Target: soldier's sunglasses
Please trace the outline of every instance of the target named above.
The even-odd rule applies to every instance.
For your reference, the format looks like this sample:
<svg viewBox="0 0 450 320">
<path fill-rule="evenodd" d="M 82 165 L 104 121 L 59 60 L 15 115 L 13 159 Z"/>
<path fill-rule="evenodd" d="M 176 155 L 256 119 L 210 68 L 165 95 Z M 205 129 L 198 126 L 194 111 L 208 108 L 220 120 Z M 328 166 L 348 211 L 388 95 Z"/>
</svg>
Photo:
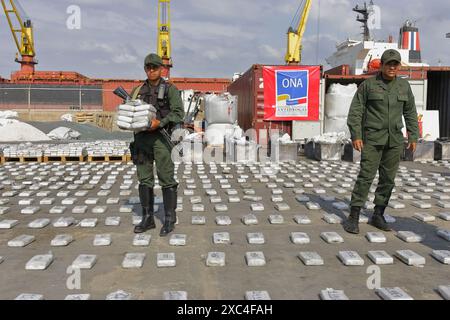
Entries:
<svg viewBox="0 0 450 320">
<path fill-rule="evenodd" d="M 146 68 L 149 70 L 157 70 L 162 66 L 156 65 L 148 64 L 150 65 L 146 65 Z"/>
</svg>

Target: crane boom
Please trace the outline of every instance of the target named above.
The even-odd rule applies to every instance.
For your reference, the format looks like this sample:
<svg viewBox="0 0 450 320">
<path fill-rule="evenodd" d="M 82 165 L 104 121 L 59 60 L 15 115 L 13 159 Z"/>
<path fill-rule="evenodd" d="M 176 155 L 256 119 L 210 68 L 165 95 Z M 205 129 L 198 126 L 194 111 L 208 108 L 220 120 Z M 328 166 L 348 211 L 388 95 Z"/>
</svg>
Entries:
<svg viewBox="0 0 450 320">
<path fill-rule="evenodd" d="M 158 7 L 158 26 L 157 49 L 157 53 L 162 59 L 167 70 L 167 74 L 163 74 L 163 77 L 169 78 L 170 70 L 172 66 L 171 49 L 171 38 L 170 33 L 171 29 L 170 18 L 170 0 L 159 0 Z"/>
<path fill-rule="evenodd" d="M 36 54 L 34 45 L 33 26 L 31 21 L 29 18 L 23 19 L 24 14 L 18 1 L 16 0 L 1 0 L 1 3 L 17 48 L 22 60 L 19 59 L 18 54 L 16 57 L 16 61 L 20 63 L 22 67 L 21 70 L 25 72 L 34 72 L 34 65 L 38 63 L 34 58 Z"/>
<path fill-rule="evenodd" d="M 303 6 L 298 24 L 295 29 L 291 26 L 288 31 L 287 36 L 287 49 L 285 59 L 286 64 L 291 64 L 295 65 L 300 64 L 301 60 L 302 44 L 303 37 L 305 32 L 308 19 L 311 8 L 312 0 L 303 0 L 299 7 L 298 12 L 300 12 L 300 8 Z"/>
</svg>

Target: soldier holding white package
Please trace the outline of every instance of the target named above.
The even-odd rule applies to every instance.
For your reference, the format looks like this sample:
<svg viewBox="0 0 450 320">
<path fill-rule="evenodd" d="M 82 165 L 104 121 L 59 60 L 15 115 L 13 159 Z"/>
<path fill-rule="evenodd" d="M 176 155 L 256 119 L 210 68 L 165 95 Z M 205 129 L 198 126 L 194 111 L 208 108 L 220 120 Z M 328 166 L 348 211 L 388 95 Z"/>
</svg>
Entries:
<svg viewBox="0 0 450 320">
<path fill-rule="evenodd" d="M 150 54 L 145 59 L 144 68 L 148 78 L 143 84 L 135 88 L 131 94 L 131 101 L 125 105 L 120 105 L 117 124 L 120 128 L 135 131 L 134 141 L 130 146 L 132 153 L 133 162 L 137 167 L 137 171 L 139 182 L 139 195 L 143 213 L 142 221 L 134 229 L 135 233 L 141 233 L 156 228 L 153 209 L 154 205 L 154 161 L 156 164 L 156 170 L 162 190 L 165 213 L 165 220 L 160 232 L 160 236 L 165 236 L 174 230 L 176 221 L 177 191 L 178 184 L 174 177 L 174 164 L 171 156 L 173 147 L 160 130 L 165 130 L 170 134 L 177 125 L 183 122 L 184 116 L 184 109 L 180 93 L 174 85 L 167 82 L 161 77 L 163 62 L 157 54 Z"/>
</svg>

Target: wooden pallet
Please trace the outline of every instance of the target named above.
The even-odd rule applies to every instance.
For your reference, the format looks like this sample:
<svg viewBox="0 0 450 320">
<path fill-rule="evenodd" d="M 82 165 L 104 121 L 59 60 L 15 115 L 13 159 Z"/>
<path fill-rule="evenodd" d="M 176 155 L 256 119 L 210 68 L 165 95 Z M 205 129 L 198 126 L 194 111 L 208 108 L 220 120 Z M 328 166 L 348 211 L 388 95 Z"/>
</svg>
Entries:
<svg viewBox="0 0 450 320">
<path fill-rule="evenodd" d="M 97 126 L 106 130 L 111 131 L 112 131 L 114 126 L 115 120 L 114 122 L 115 117 L 115 113 L 109 112 L 100 112 L 102 113 L 97 113 L 95 116 L 95 122 Z"/>
<path fill-rule="evenodd" d="M 107 156 L 108 160 L 106 161 L 113 162 L 126 162 L 126 156 L 124 155 L 120 156 Z"/>
<path fill-rule="evenodd" d="M 75 122 L 80 123 L 95 123 L 96 118 L 94 113 L 80 112 L 78 113 L 76 113 L 74 119 L 75 117 Z"/>
<path fill-rule="evenodd" d="M 26 156 L 14 157 L 10 157 L 2 156 L 0 161 L 1 163 L 12 162 L 28 163 L 31 162 L 43 162 L 43 157 L 41 156 L 34 157 Z"/>
<path fill-rule="evenodd" d="M 85 161 L 86 157 L 84 156 L 44 156 L 44 162 L 64 162 L 62 163 L 71 162 L 81 162 Z"/>
<path fill-rule="evenodd" d="M 127 156 L 125 155 L 119 156 L 105 155 L 103 156 L 88 156 L 88 162 L 127 162 Z"/>
</svg>

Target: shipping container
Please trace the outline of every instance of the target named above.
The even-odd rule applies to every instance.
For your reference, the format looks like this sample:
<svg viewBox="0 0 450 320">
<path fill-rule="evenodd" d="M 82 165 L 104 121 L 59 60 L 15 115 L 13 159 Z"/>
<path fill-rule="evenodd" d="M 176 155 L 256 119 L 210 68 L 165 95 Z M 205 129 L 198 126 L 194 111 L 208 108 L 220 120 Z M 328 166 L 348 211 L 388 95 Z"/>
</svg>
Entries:
<svg viewBox="0 0 450 320">
<path fill-rule="evenodd" d="M 324 130 L 324 121 L 325 115 L 324 117 L 325 107 L 325 92 L 326 80 L 322 78 L 320 82 L 319 99 L 319 121 L 293 121 L 292 126 L 292 139 L 295 141 L 303 141 L 306 139 L 310 139 L 316 136 L 323 134 Z"/>
<path fill-rule="evenodd" d="M 226 92 L 227 89 L 231 82 L 231 79 L 219 78 L 170 78 L 170 82 L 174 84 L 179 90 L 193 90 L 197 92 L 204 93 L 214 93 L 218 94 Z"/>
<path fill-rule="evenodd" d="M 442 70 L 448 70 L 447 66 L 443 68 L 437 67 L 403 67 L 400 72 L 399 75 L 409 81 L 414 97 L 415 97 L 416 107 L 419 112 L 427 110 L 441 110 L 431 108 L 428 99 L 431 97 L 428 91 L 430 87 L 437 88 L 435 87 L 441 83 L 441 80 L 436 80 L 430 85 L 429 80 L 430 74 L 438 72 L 442 72 Z M 324 76 L 326 80 L 325 88 L 326 92 L 332 84 L 338 83 L 344 85 L 355 83 L 359 86 L 362 82 L 371 77 L 375 77 L 375 74 L 354 75 L 350 75 L 345 65 L 329 70 L 325 71 Z M 441 117 L 441 127 L 444 121 L 446 119 Z M 447 116 L 447 124 L 449 121 L 449 116 Z M 442 97 L 442 92 L 437 95 Z M 432 96 L 436 96 L 435 92 Z M 441 136 L 442 134 L 442 127 L 441 129 Z M 448 83 L 447 85 L 447 91 L 448 89 Z"/>
<path fill-rule="evenodd" d="M 108 111 L 115 111 L 122 100 L 112 93 L 118 86 L 122 86 L 130 93 L 132 89 L 142 84 L 143 80 L 90 78 L 76 72 L 60 71 L 36 71 L 32 73 L 18 71 L 11 74 L 11 80 L 4 79 L 0 77 L 0 84 L 6 84 L 11 85 L 9 90 L 4 89 L 0 94 L 0 109 L 53 109 L 57 110 L 70 108 L 71 109 L 92 109 Z M 193 90 L 200 93 L 223 93 L 231 82 L 231 79 L 219 78 L 171 78 L 170 80 L 179 90 Z M 41 90 L 31 90 L 30 94 L 26 89 L 30 86 L 36 88 L 41 85 Z M 71 90 L 71 85 L 81 89 L 75 90 Z M 62 90 L 62 86 L 68 86 L 66 91 Z M 44 87 L 46 88 L 48 95 L 44 91 Z"/>
<path fill-rule="evenodd" d="M 346 79 L 366 79 L 374 76 L 379 72 L 377 71 L 365 74 L 358 75 L 354 75 L 350 74 L 350 67 L 347 65 L 342 65 L 331 69 L 324 72 L 324 76 L 327 78 L 341 79 L 345 80 Z M 439 67 L 402 67 L 399 72 L 399 76 L 410 79 L 417 80 L 427 79 L 428 72 L 432 70 L 439 70 Z"/>
<path fill-rule="evenodd" d="M 134 80 L 119 80 L 107 79 L 103 81 L 102 89 L 103 99 L 103 110 L 109 112 L 115 112 L 118 106 L 123 103 L 123 100 L 114 94 L 113 91 L 121 85 L 130 95 L 134 88 L 142 84 L 144 81 Z"/>
<path fill-rule="evenodd" d="M 264 94 L 263 65 L 255 64 L 239 78 L 228 86 L 228 92 L 238 97 L 238 125 L 245 131 L 255 128 L 259 144 L 268 143 L 267 139 L 269 135 L 270 130 L 279 130 L 292 136 L 292 121 L 264 121 Z"/>
<path fill-rule="evenodd" d="M 428 83 L 428 79 L 418 79 L 416 80 L 409 80 L 409 81 L 415 100 L 416 107 L 418 112 L 425 111 L 427 108 L 427 97 Z"/>
<path fill-rule="evenodd" d="M 435 110 L 439 111 L 440 125 L 440 138 L 450 137 L 450 68 L 446 68 L 446 70 L 437 70 L 435 69 L 428 72 L 428 89 L 427 110 Z"/>
<path fill-rule="evenodd" d="M 102 109 L 102 88 L 98 85 L 83 85 L 79 86 L 69 85 L 60 85 L 28 84 L 4 83 L 0 85 L 0 103 L 1 109 L 30 109 L 83 110 Z"/>
<path fill-rule="evenodd" d="M 179 90 L 193 90 L 194 92 L 207 93 L 221 93 L 225 92 L 230 80 L 226 79 L 212 78 L 171 78 L 170 82 L 174 84 Z M 104 111 L 115 111 L 117 107 L 123 101 L 112 93 L 117 87 L 122 86 L 129 94 L 136 87 L 142 84 L 144 80 L 134 80 L 102 79 L 103 87 L 103 105 Z"/>
<path fill-rule="evenodd" d="M 427 95 L 428 81 L 425 77 L 424 79 L 407 79 L 409 82 L 415 98 L 418 111 L 426 109 L 427 101 Z M 352 76 L 347 76 L 343 77 L 334 75 L 325 75 L 326 82 L 325 83 L 325 92 L 328 92 L 328 90 L 332 84 L 336 84 L 347 85 L 354 83 L 356 83 L 358 86 L 367 79 L 376 75 Z"/>
<path fill-rule="evenodd" d="M 19 71 L 12 73 L 11 78 L 11 82 L 17 83 L 28 84 L 34 84 L 32 83 L 41 84 L 95 84 L 97 80 L 91 79 L 83 75 L 76 72 L 60 71 L 36 71 L 32 73 Z"/>
<path fill-rule="evenodd" d="M 237 100 L 236 96 L 224 95 L 217 95 L 204 95 L 205 105 L 205 119 L 208 125 L 215 124 L 235 124 L 237 120 Z"/>
</svg>

